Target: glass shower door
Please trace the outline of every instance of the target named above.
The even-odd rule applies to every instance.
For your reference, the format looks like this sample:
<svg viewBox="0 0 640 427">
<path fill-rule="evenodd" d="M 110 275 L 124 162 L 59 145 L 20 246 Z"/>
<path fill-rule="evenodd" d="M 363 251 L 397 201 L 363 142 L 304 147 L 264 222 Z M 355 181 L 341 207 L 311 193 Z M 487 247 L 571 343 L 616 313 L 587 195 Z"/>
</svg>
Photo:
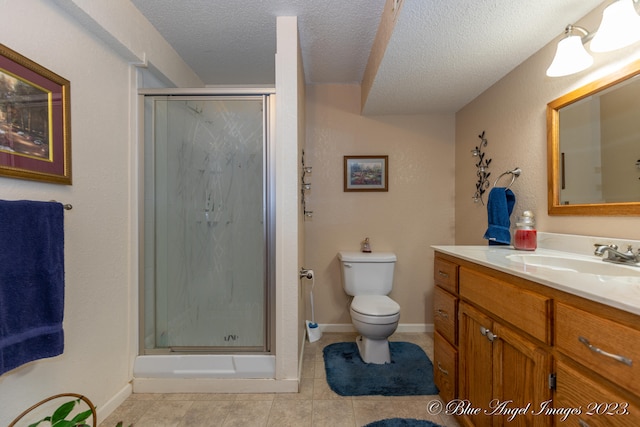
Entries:
<svg viewBox="0 0 640 427">
<path fill-rule="evenodd" d="M 266 97 L 146 96 L 145 101 L 145 140 L 145 255 L 144 330 L 145 350 L 196 351 L 234 350 L 267 351 L 268 249 L 269 236 L 267 200 L 268 192 L 267 178 Z"/>
</svg>

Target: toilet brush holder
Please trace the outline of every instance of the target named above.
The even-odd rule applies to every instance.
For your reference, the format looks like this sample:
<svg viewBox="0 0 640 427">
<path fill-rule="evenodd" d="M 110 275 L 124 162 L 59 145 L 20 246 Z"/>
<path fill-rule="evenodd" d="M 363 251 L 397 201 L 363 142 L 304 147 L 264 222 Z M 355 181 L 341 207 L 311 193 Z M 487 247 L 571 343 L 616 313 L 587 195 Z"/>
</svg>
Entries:
<svg viewBox="0 0 640 427">
<path fill-rule="evenodd" d="M 310 343 L 317 341 L 322 337 L 322 333 L 318 325 L 315 321 L 313 290 L 315 283 L 314 272 L 310 269 L 305 269 L 303 268 L 300 272 L 300 277 L 310 279 L 312 283 L 309 295 L 311 312 L 311 320 L 305 320 L 306 325 L 307 335 Z"/>
<path fill-rule="evenodd" d="M 307 320 L 306 322 L 307 336 L 310 343 L 312 343 L 318 341 L 322 336 L 322 332 L 319 327 L 317 323 Z"/>
</svg>

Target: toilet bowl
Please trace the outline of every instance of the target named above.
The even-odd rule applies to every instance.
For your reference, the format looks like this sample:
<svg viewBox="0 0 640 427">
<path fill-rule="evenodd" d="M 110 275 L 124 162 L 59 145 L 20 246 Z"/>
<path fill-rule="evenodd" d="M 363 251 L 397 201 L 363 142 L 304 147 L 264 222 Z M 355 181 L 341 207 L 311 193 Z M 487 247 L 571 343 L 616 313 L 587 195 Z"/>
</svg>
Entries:
<svg viewBox="0 0 640 427">
<path fill-rule="evenodd" d="M 373 253 L 339 252 L 337 256 L 340 260 L 343 285 L 345 292 L 353 297 L 350 307 L 350 313 L 353 325 L 359 335 L 356 340 L 360 356 L 365 363 L 383 364 L 391 362 L 388 339 L 393 334 L 397 328 L 400 316 L 400 307 L 394 300 L 387 296 L 392 289 L 394 268 L 396 257 L 394 253 Z"/>
<path fill-rule="evenodd" d="M 366 363 L 382 364 L 391 362 L 388 339 L 396 330 L 399 322 L 400 314 L 400 308 L 398 304 L 390 298 L 386 296 L 370 296 L 355 296 L 351 304 L 350 311 L 352 322 L 359 335 L 356 341 L 361 358 Z"/>
<path fill-rule="evenodd" d="M 351 321 L 359 334 L 356 340 L 360 356 L 365 363 L 374 363 L 379 364 L 391 362 L 391 355 L 388 338 L 397 330 L 400 317 L 400 306 L 392 299 L 384 295 L 359 295 L 354 297 L 350 307 Z"/>
</svg>

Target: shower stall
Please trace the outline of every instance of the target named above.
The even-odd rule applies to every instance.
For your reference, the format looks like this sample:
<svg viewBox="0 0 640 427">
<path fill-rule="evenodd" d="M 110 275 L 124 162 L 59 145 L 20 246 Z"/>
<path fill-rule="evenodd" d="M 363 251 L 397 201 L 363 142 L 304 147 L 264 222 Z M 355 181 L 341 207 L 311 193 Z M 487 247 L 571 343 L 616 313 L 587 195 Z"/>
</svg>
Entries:
<svg viewBox="0 0 640 427">
<path fill-rule="evenodd" d="M 142 91 L 140 97 L 144 110 L 144 203 L 140 227 L 141 233 L 140 350 L 134 366 L 134 378 L 274 378 L 275 358 L 272 353 L 272 323 L 274 268 L 274 242 L 272 145 L 269 138 L 272 119 L 270 114 L 274 96 L 269 90 L 201 91 L 197 93 L 165 89 Z"/>
</svg>

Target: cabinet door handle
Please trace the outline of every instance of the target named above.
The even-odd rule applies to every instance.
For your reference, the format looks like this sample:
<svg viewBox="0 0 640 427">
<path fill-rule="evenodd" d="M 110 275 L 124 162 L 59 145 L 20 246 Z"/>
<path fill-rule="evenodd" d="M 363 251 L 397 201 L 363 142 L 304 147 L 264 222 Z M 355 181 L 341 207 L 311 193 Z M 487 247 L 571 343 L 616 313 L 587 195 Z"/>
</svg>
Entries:
<svg viewBox="0 0 640 427">
<path fill-rule="evenodd" d="M 449 278 L 449 274 L 440 270 L 439 269 L 438 273 L 441 277 L 445 278 Z"/>
<path fill-rule="evenodd" d="M 448 376 L 449 375 L 448 371 L 441 367 L 441 366 L 440 362 L 437 362 L 437 366 L 440 372 L 443 374 Z"/>
<path fill-rule="evenodd" d="M 491 342 L 495 341 L 498 337 L 497 335 L 496 335 L 491 331 L 489 329 L 482 326 L 480 326 L 480 334 L 484 336 Z"/>
<path fill-rule="evenodd" d="M 437 312 L 438 315 L 444 319 L 448 319 L 448 313 L 445 311 L 441 309 L 438 309 Z"/>
<path fill-rule="evenodd" d="M 609 353 L 599 348 L 592 345 L 586 338 L 579 335 L 578 340 L 586 346 L 590 350 L 594 352 L 613 359 L 617 361 L 625 364 L 632 367 L 632 360 L 629 358 L 620 355 Z"/>
</svg>

